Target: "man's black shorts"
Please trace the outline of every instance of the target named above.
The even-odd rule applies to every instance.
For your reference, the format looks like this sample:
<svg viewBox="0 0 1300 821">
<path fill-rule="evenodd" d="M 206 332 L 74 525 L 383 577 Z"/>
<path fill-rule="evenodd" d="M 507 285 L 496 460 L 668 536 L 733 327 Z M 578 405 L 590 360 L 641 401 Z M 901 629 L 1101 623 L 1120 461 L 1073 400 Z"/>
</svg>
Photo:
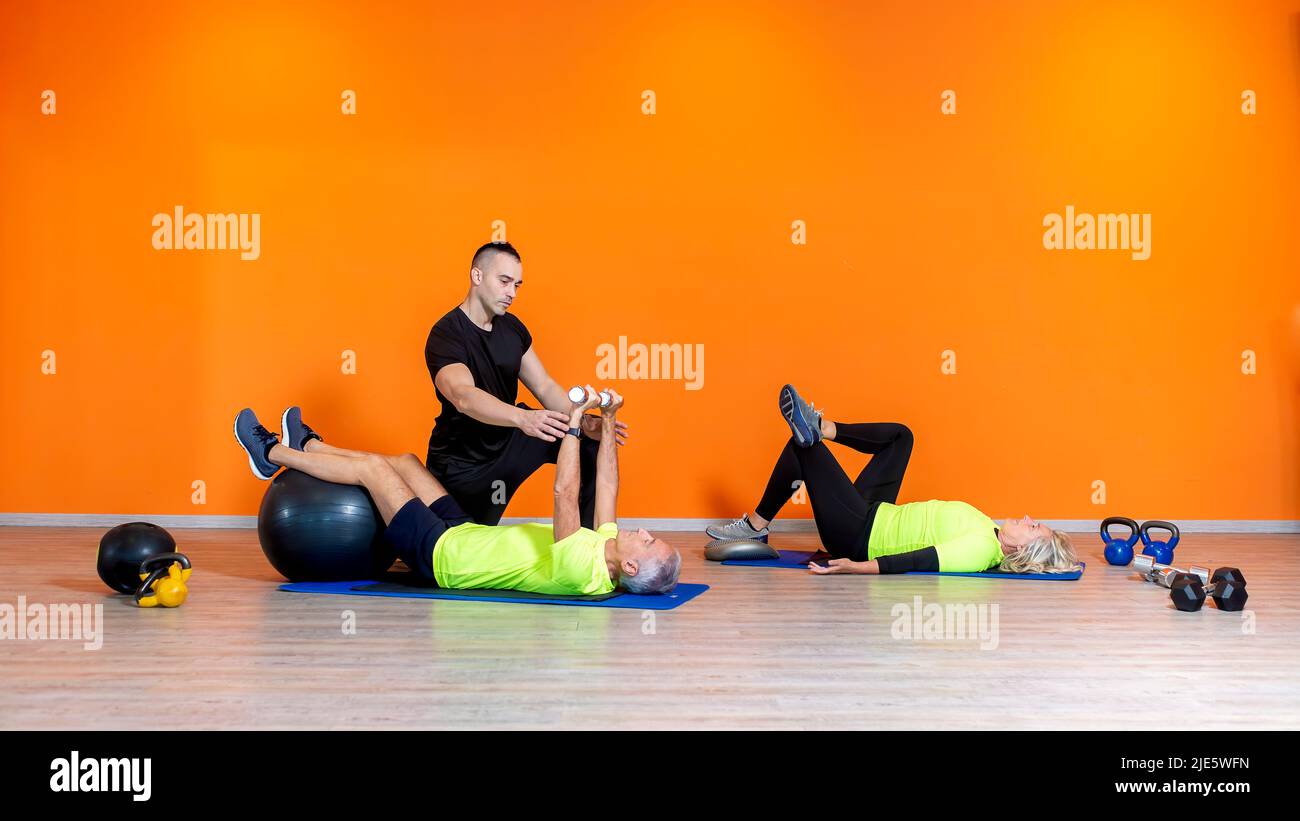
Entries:
<svg viewBox="0 0 1300 821">
<path fill-rule="evenodd" d="M 395 514 L 385 533 L 388 540 L 395 548 L 397 555 L 415 572 L 428 581 L 434 581 L 432 562 L 434 547 L 439 539 L 448 529 L 473 520 L 460 507 L 450 495 L 444 495 L 426 507 L 419 498 L 412 498 Z"/>
</svg>

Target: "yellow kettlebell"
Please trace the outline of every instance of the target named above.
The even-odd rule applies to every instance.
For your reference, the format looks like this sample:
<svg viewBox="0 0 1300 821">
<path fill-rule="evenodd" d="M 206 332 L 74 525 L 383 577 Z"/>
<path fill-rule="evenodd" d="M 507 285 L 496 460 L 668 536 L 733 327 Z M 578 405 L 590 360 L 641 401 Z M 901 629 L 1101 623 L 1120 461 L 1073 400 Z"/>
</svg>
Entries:
<svg viewBox="0 0 1300 821">
<path fill-rule="evenodd" d="M 141 563 L 139 570 L 141 584 L 135 593 L 135 601 L 141 607 L 178 607 L 185 601 L 188 594 L 187 582 L 192 572 L 190 560 L 182 553 L 164 553 L 153 556 Z"/>
</svg>

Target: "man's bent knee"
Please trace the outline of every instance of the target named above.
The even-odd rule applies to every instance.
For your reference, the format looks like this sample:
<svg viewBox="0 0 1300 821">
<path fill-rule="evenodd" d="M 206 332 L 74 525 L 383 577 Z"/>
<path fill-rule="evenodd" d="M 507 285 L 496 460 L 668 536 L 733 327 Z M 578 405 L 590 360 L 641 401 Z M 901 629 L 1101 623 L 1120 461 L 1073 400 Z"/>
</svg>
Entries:
<svg viewBox="0 0 1300 821">
<path fill-rule="evenodd" d="M 367 453 L 361 459 L 363 472 L 371 476 L 377 476 L 392 472 L 393 468 L 389 461 L 388 457 L 379 454 L 371 453 Z"/>
</svg>

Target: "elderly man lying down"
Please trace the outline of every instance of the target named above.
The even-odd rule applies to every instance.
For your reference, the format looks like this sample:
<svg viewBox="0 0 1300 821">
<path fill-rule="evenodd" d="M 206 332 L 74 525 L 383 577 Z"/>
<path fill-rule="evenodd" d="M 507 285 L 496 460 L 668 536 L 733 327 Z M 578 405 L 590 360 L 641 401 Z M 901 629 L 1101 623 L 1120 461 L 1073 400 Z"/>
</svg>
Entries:
<svg viewBox="0 0 1300 821">
<path fill-rule="evenodd" d="M 617 528 L 616 503 L 619 482 L 615 422 L 623 397 L 608 389 L 611 400 L 601 411 L 602 434 L 597 459 L 595 531 L 579 526 L 579 443 L 582 415 L 599 404 L 600 396 L 587 385 L 587 398 L 571 408 L 568 432 L 557 457 L 553 524 L 531 523 L 504 526 L 475 524 L 415 455 L 388 456 L 330 446 L 304 422 L 296 405 L 283 412 L 280 438 L 261 425 L 251 409 L 241 410 L 235 421 L 235 436 L 247 454 L 251 469 L 258 478 L 268 481 L 282 467 L 293 468 L 325 481 L 363 486 L 370 494 L 387 526 L 386 535 L 410 569 L 441 587 L 510 589 L 557 595 L 599 595 L 620 588 L 632 594 L 669 593 L 677 583 L 682 557 L 673 547 L 643 529 L 629 530 Z"/>
</svg>

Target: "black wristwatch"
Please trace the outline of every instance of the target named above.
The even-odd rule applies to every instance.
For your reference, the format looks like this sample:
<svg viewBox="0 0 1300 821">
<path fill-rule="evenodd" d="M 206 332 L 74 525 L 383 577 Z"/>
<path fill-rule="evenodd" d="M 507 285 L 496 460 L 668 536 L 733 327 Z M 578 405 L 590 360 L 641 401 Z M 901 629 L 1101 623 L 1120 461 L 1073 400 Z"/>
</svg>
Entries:
<svg viewBox="0 0 1300 821">
<path fill-rule="evenodd" d="M 580 439 L 582 431 L 580 427 L 572 427 L 568 429 L 568 434 Z"/>
</svg>

